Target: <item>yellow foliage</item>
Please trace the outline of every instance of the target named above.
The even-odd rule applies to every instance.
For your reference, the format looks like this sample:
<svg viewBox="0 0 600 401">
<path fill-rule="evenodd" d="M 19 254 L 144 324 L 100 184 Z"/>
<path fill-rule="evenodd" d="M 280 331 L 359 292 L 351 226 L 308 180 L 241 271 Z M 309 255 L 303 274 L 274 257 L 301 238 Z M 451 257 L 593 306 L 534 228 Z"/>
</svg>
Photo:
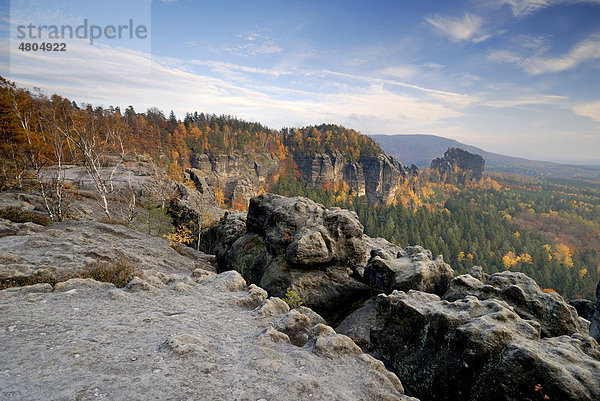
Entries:
<svg viewBox="0 0 600 401">
<path fill-rule="evenodd" d="M 223 191 L 222 188 L 221 188 L 217 186 L 215 189 L 215 199 L 218 205 L 222 206 L 225 202 L 225 196 Z"/>
<path fill-rule="evenodd" d="M 518 262 L 518 258 L 513 251 L 509 251 L 502 257 L 502 261 L 503 265 L 506 269 L 510 269 L 510 268 L 515 266 Z"/>
<path fill-rule="evenodd" d="M 191 230 L 185 226 L 178 226 L 174 232 L 164 235 L 170 242 L 170 246 L 174 246 L 176 243 L 185 244 L 191 244 L 194 240 Z"/>
<path fill-rule="evenodd" d="M 571 249 L 566 245 L 562 244 L 559 244 L 555 246 L 555 250 L 553 256 L 558 259 L 559 262 L 570 268 L 574 267 L 573 266 L 572 255 L 573 253 Z"/>
<path fill-rule="evenodd" d="M 516 238 L 520 238 L 521 235 L 519 231 L 516 231 L 514 234 L 514 235 Z"/>
<path fill-rule="evenodd" d="M 519 262 L 529 264 L 533 263 L 532 262 L 532 257 L 531 255 L 527 253 L 522 253 L 518 258 Z"/>
<path fill-rule="evenodd" d="M 588 272 L 586 268 L 579 270 L 579 279 L 583 279 L 583 278 L 587 273 Z"/>
</svg>

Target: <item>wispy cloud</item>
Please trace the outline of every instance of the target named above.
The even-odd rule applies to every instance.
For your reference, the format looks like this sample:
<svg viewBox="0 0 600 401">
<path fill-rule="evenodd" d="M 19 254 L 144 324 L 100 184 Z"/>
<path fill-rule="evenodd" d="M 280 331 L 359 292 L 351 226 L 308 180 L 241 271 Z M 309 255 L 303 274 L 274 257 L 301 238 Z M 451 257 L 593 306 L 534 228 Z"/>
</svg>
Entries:
<svg viewBox="0 0 600 401">
<path fill-rule="evenodd" d="M 563 103 L 569 98 L 565 96 L 536 94 L 537 95 L 520 96 L 510 99 L 492 100 L 484 103 L 482 105 L 497 108 L 504 108 L 519 107 L 537 105 L 555 105 Z"/>
<path fill-rule="evenodd" d="M 31 55 L 18 61 L 17 70 L 26 75 L 8 76 L 20 85 L 41 88 L 48 93 L 58 93 L 79 102 L 84 101 L 99 105 L 133 105 L 139 112 L 153 106 L 168 110 L 172 109 L 180 115 L 193 110 L 237 115 L 248 120 L 257 120 L 274 127 L 301 125 L 330 121 L 348 125 L 365 132 L 395 132 L 407 130 L 421 131 L 443 126 L 447 119 L 463 116 L 462 106 L 473 101 L 466 95 L 426 88 L 390 79 L 369 78 L 327 71 L 285 71 L 281 72 L 217 62 L 200 62 L 190 63 L 171 59 L 163 60 L 148 54 L 103 46 L 82 46 L 77 55 L 86 59 L 90 68 L 86 74 L 47 75 L 49 70 L 69 68 L 69 60 Z M 204 75 L 193 72 L 193 66 L 201 64 L 212 69 L 222 69 L 254 75 L 237 81 L 218 78 L 218 74 Z M 272 80 L 261 80 L 261 76 L 267 77 L 274 74 L 290 75 L 296 86 L 275 86 Z M 116 68 L 109 76 L 96 61 L 108 58 L 115 67 L 122 66 L 122 73 Z M 151 61 L 151 74 L 132 74 L 134 66 Z M 324 87 L 310 90 L 301 84 L 306 79 L 322 80 Z M 6 50 L 7 43 L 0 43 L 0 50 Z M 5 68 L 7 60 L 5 56 L 3 62 Z"/>
<path fill-rule="evenodd" d="M 442 17 L 438 16 L 425 18 L 425 20 L 451 39 L 451 40 L 456 42 L 469 40 L 475 43 L 481 42 L 488 39 L 492 36 L 482 31 L 483 23 L 483 19 L 476 15 L 467 13 L 461 18 Z"/>
<path fill-rule="evenodd" d="M 382 76 L 399 79 L 405 79 L 413 77 L 420 72 L 418 67 L 410 65 L 403 66 L 399 66 L 389 67 L 379 70 L 378 73 Z"/>
<path fill-rule="evenodd" d="M 596 102 L 584 103 L 578 104 L 573 107 L 573 112 L 580 116 L 587 117 L 596 121 L 600 121 L 600 101 L 594 101 Z"/>
<path fill-rule="evenodd" d="M 261 33 L 254 32 L 236 35 L 236 39 L 229 43 L 224 44 L 218 47 L 217 50 L 222 50 L 242 57 L 272 55 L 281 53 L 284 50 L 270 37 Z"/>
<path fill-rule="evenodd" d="M 547 56 L 547 49 L 538 50 L 534 51 L 532 55 L 524 56 L 516 52 L 505 50 L 494 51 L 488 54 L 488 59 L 495 62 L 513 64 L 521 68 L 527 73 L 531 75 L 538 75 L 548 73 L 554 73 L 569 70 L 577 67 L 582 64 L 593 60 L 600 59 L 600 35 L 596 34 L 577 44 L 569 51 L 561 56 L 555 57 Z"/>
<path fill-rule="evenodd" d="M 548 7 L 560 4 L 587 3 L 600 5 L 600 0 L 496 0 L 498 7 L 501 7 L 507 5 L 511 8 L 512 12 L 515 17 L 521 17 L 529 15 Z"/>
</svg>

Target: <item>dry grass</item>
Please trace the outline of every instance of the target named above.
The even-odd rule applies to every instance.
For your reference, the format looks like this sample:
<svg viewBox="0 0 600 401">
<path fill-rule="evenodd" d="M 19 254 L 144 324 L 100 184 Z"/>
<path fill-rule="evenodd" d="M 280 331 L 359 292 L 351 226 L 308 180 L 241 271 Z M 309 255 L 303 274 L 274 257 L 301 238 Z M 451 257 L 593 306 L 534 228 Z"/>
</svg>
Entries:
<svg viewBox="0 0 600 401">
<path fill-rule="evenodd" d="M 48 225 L 52 222 L 50 218 L 43 214 L 35 212 L 27 211 L 21 209 L 16 207 L 8 207 L 0 210 L 0 218 L 6 219 L 12 222 L 17 223 L 23 223 L 30 222 L 44 226 Z"/>
<path fill-rule="evenodd" d="M 53 286 L 57 283 L 66 281 L 73 278 L 90 278 L 98 281 L 111 283 L 120 288 L 125 287 L 138 272 L 138 267 L 136 263 L 130 259 L 125 257 L 121 257 L 113 261 L 97 261 L 86 265 L 85 269 L 75 274 L 69 275 L 58 275 L 47 272 L 48 273 L 36 274 L 31 276 L 9 279 L 0 279 L 0 290 L 15 287 L 19 287 L 43 283 L 47 283 Z"/>
</svg>

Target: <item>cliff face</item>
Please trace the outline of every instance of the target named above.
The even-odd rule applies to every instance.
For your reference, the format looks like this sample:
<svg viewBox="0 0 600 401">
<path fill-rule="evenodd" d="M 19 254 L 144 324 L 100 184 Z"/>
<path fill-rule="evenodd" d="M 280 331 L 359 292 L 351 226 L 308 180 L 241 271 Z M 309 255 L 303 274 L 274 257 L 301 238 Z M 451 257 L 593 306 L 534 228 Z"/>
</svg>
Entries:
<svg viewBox="0 0 600 401">
<path fill-rule="evenodd" d="M 240 204 L 247 205 L 250 198 L 257 195 L 269 175 L 278 171 L 280 167 L 280 161 L 269 154 L 266 152 L 254 155 L 243 155 L 239 154 L 227 155 L 223 154 L 219 155 L 197 154 L 193 156 L 191 164 L 196 176 L 202 175 L 205 180 L 213 189 L 220 188 L 223 192 L 224 197 L 233 204 Z"/>
<path fill-rule="evenodd" d="M 294 155 L 294 159 L 303 178 L 311 185 L 316 185 L 338 181 L 343 181 L 348 185 L 352 194 L 359 196 L 366 196 L 371 202 L 387 202 L 393 199 L 395 186 L 408 175 L 409 171 L 402 166 L 399 162 L 387 155 L 383 154 L 373 157 L 362 157 L 356 162 L 351 162 L 338 152 L 330 154 L 324 153 L 314 155 L 298 154 Z"/>
<path fill-rule="evenodd" d="M 393 201 L 396 186 L 408 175 L 415 172 L 404 167 L 392 157 L 384 154 L 372 157 L 362 157 L 356 162 L 351 162 L 339 152 L 333 153 L 321 153 L 313 155 L 298 153 L 294 155 L 294 160 L 303 179 L 310 185 L 325 185 L 343 182 L 347 184 L 352 194 L 358 196 L 365 196 L 373 203 Z M 206 182 L 214 191 L 217 187 L 222 189 L 224 197 L 233 204 L 242 204 L 247 205 L 250 198 L 257 195 L 269 175 L 278 172 L 281 166 L 281 161 L 265 152 L 257 155 L 219 155 L 197 154 L 192 159 L 192 168 L 188 172 L 198 187 L 200 182 Z"/>
</svg>

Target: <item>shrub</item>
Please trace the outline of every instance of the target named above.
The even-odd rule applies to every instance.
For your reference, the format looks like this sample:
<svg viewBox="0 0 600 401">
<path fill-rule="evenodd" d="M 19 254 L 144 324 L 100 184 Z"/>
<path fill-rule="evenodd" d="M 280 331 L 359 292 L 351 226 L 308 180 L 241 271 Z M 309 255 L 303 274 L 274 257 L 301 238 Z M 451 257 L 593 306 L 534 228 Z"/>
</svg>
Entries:
<svg viewBox="0 0 600 401">
<path fill-rule="evenodd" d="M 293 290 L 287 290 L 284 299 L 283 297 L 283 301 L 287 303 L 291 310 L 292 309 L 297 308 L 303 304 L 303 302 L 300 296 Z"/>
<path fill-rule="evenodd" d="M 17 223 L 23 223 L 30 222 L 44 226 L 51 224 L 51 219 L 47 216 L 40 213 L 23 210 L 17 207 L 8 207 L 0 210 L 0 218 L 6 219 L 12 222 Z"/>
<path fill-rule="evenodd" d="M 99 261 L 93 262 L 87 265 L 84 271 L 76 276 L 80 278 L 91 278 L 97 281 L 112 283 L 119 288 L 125 287 L 137 272 L 137 264 L 129 258 L 121 257 L 114 261 Z"/>
</svg>

